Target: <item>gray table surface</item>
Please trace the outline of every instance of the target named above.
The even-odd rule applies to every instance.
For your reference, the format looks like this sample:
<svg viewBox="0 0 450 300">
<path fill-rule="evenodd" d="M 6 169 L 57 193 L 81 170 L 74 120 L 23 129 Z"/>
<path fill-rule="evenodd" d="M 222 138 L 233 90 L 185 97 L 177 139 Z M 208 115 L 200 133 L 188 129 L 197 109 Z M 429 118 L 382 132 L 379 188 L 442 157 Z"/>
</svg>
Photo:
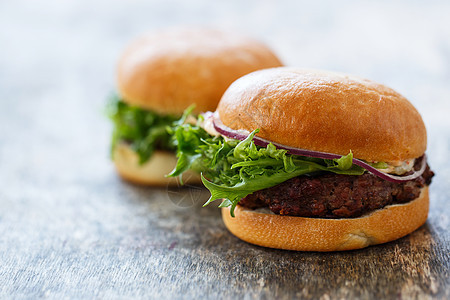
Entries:
<svg viewBox="0 0 450 300">
<path fill-rule="evenodd" d="M 450 2 L 446 1 L 343 1 L 322 1 L 317 3 L 290 1 L 51 1 L 0 1 L 0 298 L 131 298 L 309 298 L 318 299 L 353 298 L 450 298 L 449 250 L 450 126 Z M 108 157 L 110 125 L 102 113 L 106 96 L 114 90 L 114 69 L 117 57 L 130 39 L 148 30 L 178 24 L 199 24 L 237 30 L 259 38 L 271 46 L 288 65 L 327 69 L 356 74 L 387 84 L 406 96 L 422 113 L 429 132 L 428 152 L 430 164 L 437 174 L 431 186 L 431 206 L 428 222 L 413 234 L 392 243 L 352 252 L 321 254 L 266 249 L 244 243 L 226 231 L 216 207 L 199 208 L 209 193 L 199 189 L 170 190 L 165 188 L 143 188 L 122 182 L 116 175 Z"/>
</svg>

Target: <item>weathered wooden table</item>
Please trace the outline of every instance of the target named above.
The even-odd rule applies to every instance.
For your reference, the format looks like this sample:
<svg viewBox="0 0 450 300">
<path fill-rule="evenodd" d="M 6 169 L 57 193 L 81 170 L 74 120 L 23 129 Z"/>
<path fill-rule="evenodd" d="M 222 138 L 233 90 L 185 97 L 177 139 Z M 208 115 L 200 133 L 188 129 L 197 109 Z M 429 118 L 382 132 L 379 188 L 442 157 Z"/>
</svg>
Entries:
<svg viewBox="0 0 450 300">
<path fill-rule="evenodd" d="M 200 0 L 167 2 L 123 1 L 73 1 L 2 1 L 0 5 L 0 298 L 201 298 L 309 298 L 313 299 L 358 298 L 450 298 L 449 276 L 450 228 L 448 204 L 450 181 L 450 2 L 379 2 L 373 4 L 354 2 L 332 2 L 306 5 L 288 1 L 225 1 L 221 3 Z M 126 41 L 146 30 L 181 23 L 208 24 L 245 31 L 264 40 L 274 48 L 287 64 L 353 73 L 388 84 L 409 98 L 421 112 L 428 127 L 430 164 L 437 174 L 431 187 L 431 207 L 428 222 L 411 235 L 395 242 L 358 251 L 339 253 L 305 253 L 266 249 L 244 243 L 227 232 L 215 207 L 200 208 L 209 193 L 195 188 L 176 190 L 137 187 L 123 182 L 117 178 L 108 157 L 110 126 L 102 112 L 106 97 L 114 88 L 114 64 Z"/>
</svg>

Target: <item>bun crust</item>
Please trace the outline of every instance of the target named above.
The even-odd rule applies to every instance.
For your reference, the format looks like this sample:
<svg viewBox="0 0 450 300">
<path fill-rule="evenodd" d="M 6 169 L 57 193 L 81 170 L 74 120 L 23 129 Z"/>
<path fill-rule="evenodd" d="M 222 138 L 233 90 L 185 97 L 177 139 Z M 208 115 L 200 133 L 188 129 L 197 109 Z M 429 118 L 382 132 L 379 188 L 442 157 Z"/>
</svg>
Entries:
<svg viewBox="0 0 450 300">
<path fill-rule="evenodd" d="M 113 161 L 120 176 L 126 180 L 137 184 L 159 186 L 180 186 L 178 178 L 168 178 L 164 177 L 171 172 L 177 163 L 177 158 L 173 153 L 161 151 L 156 151 L 147 162 L 142 165 L 139 165 L 139 158 L 136 152 L 134 152 L 126 143 L 118 143 L 113 152 Z M 188 171 L 183 174 L 183 181 L 187 184 L 201 184 L 201 180 L 200 175 L 192 171 Z"/>
<path fill-rule="evenodd" d="M 321 71 L 281 67 L 254 72 L 235 81 L 224 94 L 217 108 L 220 118 L 225 125 L 233 129 L 243 129 L 249 131 L 260 128 L 259 137 L 285 145 L 299 148 L 345 155 L 351 150 L 356 158 L 372 161 L 392 162 L 420 157 L 425 151 L 427 139 L 425 126 L 419 113 L 407 99 L 388 87 L 371 81 L 343 74 Z"/>
<path fill-rule="evenodd" d="M 244 241 L 261 246 L 280 249 L 304 251 L 337 251 L 357 249 L 372 245 L 384 243 L 398 239 L 412 232 L 424 224 L 427 218 L 429 205 L 428 187 L 424 187 L 418 198 L 411 202 L 405 204 L 391 205 L 359 218 L 339 219 L 328 219 L 285 216 L 258 212 L 246 209 L 238 205 L 235 210 L 235 218 L 231 217 L 229 208 L 222 208 L 222 217 L 229 231 Z"/>
<path fill-rule="evenodd" d="M 137 40 L 128 47 L 118 62 L 117 79 L 119 89 L 125 101 L 130 104 L 162 113 L 180 115 L 191 103 L 196 103 L 195 112 L 214 111 L 222 95 L 231 83 L 243 75 L 259 69 L 281 66 L 281 62 L 266 46 L 259 42 L 237 34 L 207 29 L 193 28 L 183 29 L 179 28 L 149 34 Z"/>
</svg>

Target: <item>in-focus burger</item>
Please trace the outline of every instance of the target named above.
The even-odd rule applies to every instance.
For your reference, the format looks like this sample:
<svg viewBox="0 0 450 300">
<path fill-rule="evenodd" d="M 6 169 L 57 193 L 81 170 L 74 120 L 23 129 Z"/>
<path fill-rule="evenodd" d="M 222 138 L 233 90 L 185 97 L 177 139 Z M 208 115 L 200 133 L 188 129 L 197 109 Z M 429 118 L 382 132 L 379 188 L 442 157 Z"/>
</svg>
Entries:
<svg viewBox="0 0 450 300">
<path fill-rule="evenodd" d="M 226 226 L 233 234 L 247 242 L 267 247 L 308 251 L 331 251 L 355 249 L 391 241 L 407 235 L 426 222 L 429 206 L 428 187 L 434 174 L 429 168 L 425 154 L 427 140 L 425 127 L 420 115 L 410 102 L 388 87 L 371 81 L 343 74 L 281 67 L 254 72 L 235 81 L 224 94 L 215 112 L 201 115 L 196 125 L 184 124 L 177 127 L 179 163 L 173 174 L 177 175 L 190 168 L 202 173 L 202 180 L 211 193 L 210 201 L 221 199 L 222 216 Z"/>
<path fill-rule="evenodd" d="M 176 180 L 164 176 L 173 169 L 177 161 L 174 153 L 175 147 L 166 128 L 179 118 L 187 107 L 195 103 L 194 113 L 215 109 L 223 93 L 234 80 L 246 74 L 259 69 L 280 66 L 281 64 L 277 57 L 262 43 L 238 34 L 199 28 L 177 28 L 149 34 L 133 42 L 125 51 L 119 61 L 117 72 L 117 82 L 119 93 L 111 102 L 109 112 L 114 124 L 112 147 L 113 160 L 120 175 L 124 178 L 137 183 L 159 185 L 176 184 Z M 200 183 L 200 176 L 196 175 L 189 178 Z"/>
</svg>

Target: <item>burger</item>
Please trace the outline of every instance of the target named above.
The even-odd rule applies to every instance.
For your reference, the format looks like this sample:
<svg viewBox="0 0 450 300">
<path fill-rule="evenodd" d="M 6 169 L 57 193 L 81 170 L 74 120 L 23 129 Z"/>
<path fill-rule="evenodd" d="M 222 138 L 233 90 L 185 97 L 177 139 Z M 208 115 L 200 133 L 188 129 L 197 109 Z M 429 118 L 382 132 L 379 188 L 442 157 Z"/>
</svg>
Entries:
<svg viewBox="0 0 450 300">
<path fill-rule="evenodd" d="M 259 69 L 280 66 L 281 62 L 267 46 L 253 39 L 233 33 L 201 28 L 173 28 L 148 34 L 131 43 L 122 55 L 118 63 L 117 76 L 118 95 L 113 96 L 108 111 L 114 125 L 111 150 L 113 160 L 118 172 L 123 178 L 136 183 L 155 185 L 177 184 L 176 180 L 164 176 L 176 165 L 175 148 L 167 128 L 180 118 L 185 108 L 195 103 L 194 114 L 215 109 L 223 93 L 234 80 L 246 74 Z M 187 176 L 188 180 L 200 182 L 198 174 L 194 176 Z"/>
<path fill-rule="evenodd" d="M 178 175 L 189 169 L 202 173 L 202 182 L 212 192 L 207 204 L 220 198 L 224 224 L 234 235 L 247 242 L 266 247 L 306 251 L 333 251 L 357 249 L 398 239 L 412 232 L 426 222 L 429 204 L 428 187 L 434 174 L 428 166 L 425 153 L 427 141 L 426 130 L 421 116 L 409 101 L 393 90 L 375 82 L 344 74 L 322 71 L 280 67 L 253 72 L 235 81 L 224 94 L 215 112 L 200 115 L 196 124 L 181 123 L 177 128 L 178 165 L 172 174 Z"/>
</svg>

